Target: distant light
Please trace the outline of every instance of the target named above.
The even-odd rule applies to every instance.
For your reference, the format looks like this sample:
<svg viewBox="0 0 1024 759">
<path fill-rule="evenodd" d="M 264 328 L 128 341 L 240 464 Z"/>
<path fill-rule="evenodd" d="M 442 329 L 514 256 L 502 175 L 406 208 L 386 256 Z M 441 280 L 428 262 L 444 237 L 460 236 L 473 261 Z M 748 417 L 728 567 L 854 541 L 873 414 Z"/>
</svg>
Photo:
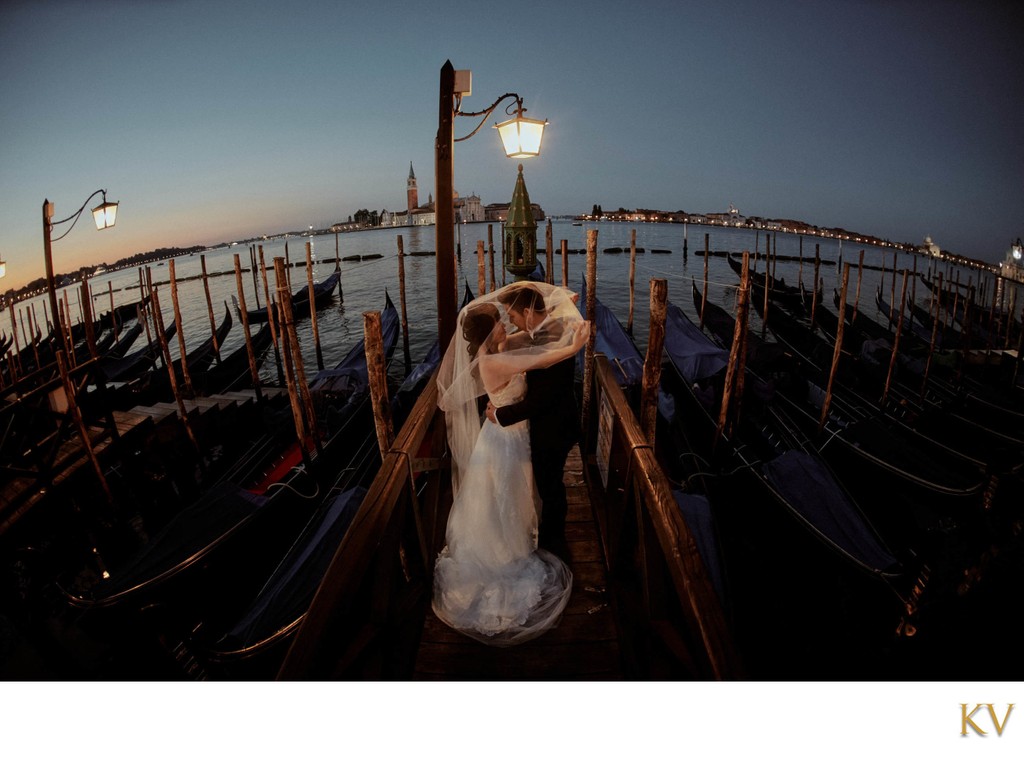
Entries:
<svg viewBox="0 0 1024 759">
<path fill-rule="evenodd" d="M 115 225 L 118 204 L 117 202 L 107 202 L 104 193 L 104 201 L 98 206 L 92 209 L 94 219 L 98 231 L 109 228 Z"/>
</svg>

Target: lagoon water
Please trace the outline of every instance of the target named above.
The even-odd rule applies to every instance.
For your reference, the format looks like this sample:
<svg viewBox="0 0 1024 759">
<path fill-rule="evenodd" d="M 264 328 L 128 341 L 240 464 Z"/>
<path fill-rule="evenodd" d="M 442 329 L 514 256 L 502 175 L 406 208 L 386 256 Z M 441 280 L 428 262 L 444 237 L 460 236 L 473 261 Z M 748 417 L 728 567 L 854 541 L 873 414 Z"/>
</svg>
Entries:
<svg viewBox="0 0 1024 759">
<path fill-rule="evenodd" d="M 859 251 L 865 250 L 864 265 L 891 269 L 895 257 L 898 268 L 914 269 L 914 256 L 895 250 L 833 239 L 715 226 L 622 222 L 585 222 L 580 226 L 561 220 L 552 222 L 554 281 L 562 283 L 561 239 L 576 253 L 568 255 L 568 286 L 579 291 L 586 268 L 587 230 L 598 230 L 597 295 L 625 324 L 629 313 L 630 234 L 635 229 L 637 247 L 646 250 L 636 258 L 633 332 L 640 351 L 645 350 L 649 316 L 649 281 L 654 278 L 667 279 L 670 300 L 695 316 L 690 289 L 691 277 L 699 284 L 703 281 L 705 234 L 710 250 L 765 252 L 768 237 L 779 256 L 804 256 L 802 270 L 798 262 L 778 261 L 774 274 L 794 285 L 800 275 L 809 286 L 816 246 L 820 252 L 827 305 L 831 308 L 831 289 L 840 283 L 839 257 L 853 265 L 848 301 L 853 302 Z M 380 259 L 340 262 L 342 295 L 318 312 L 318 326 L 325 367 L 333 367 L 362 335 L 364 311 L 383 309 L 386 291 L 400 308 L 397 239 L 403 237 L 410 350 L 413 363 L 423 357 L 436 336 L 435 257 L 408 254 L 435 250 L 434 227 L 405 227 L 316 236 L 280 238 L 262 243 L 272 295 L 275 289 L 273 258 L 288 255 L 290 262 L 305 261 L 305 242 L 311 239 L 316 282 L 332 272 L 336 253 L 339 257 L 379 254 Z M 243 244 L 175 258 L 178 293 L 187 350 L 208 339 L 211 330 L 200 264 L 205 256 L 210 294 L 218 324 L 228 303 L 234 323 L 221 351 L 230 352 L 245 340 L 230 297 L 237 294 L 233 256 L 238 255 L 244 271 L 249 267 L 249 248 Z M 463 224 L 458 233 L 463 253 L 457 269 L 461 295 L 465 281 L 474 292 L 478 286 L 476 240 L 487 242 L 490 226 L 496 252 L 496 284 L 502 286 L 500 223 Z M 91 279 L 95 314 L 109 311 L 111 288 L 114 306 L 139 301 L 137 268 L 102 274 Z M 723 256 L 710 256 L 708 277 L 710 300 L 731 307 L 738 279 Z M 888 301 L 893 276 L 864 268 L 859 310 L 875 316 L 875 292 L 880 283 Z M 167 261 L 151 265 L 154 284 L 158 285 L 165 325 L 174 320 Z M 305 318 L 297 325 L 308 377 L 317 371 L 310 319 Z M 243 271 L 243 286 L 248 309 L 257 308 L 252 272 Z M 73 320 L 78 321 L 80 284 L 67 288 Z M 304 265 L 291 268 L 293 292 L 307 283 Z M 35 302 L 35 313 L 41 318 L 46 295 L 17 304 L 18 312 Z M 272 357 L 261 368 L 264 380 L 276 383 L 276 369 Z M 390 370 L 399 379 L 405 370 L 399 348 Z M 926 304 L 929 291 L 919 282 L 915 293 L 918 301 Z M 545 246 L 546 221 L 538 225 L 538 248 Z M 927 259 L 918 259 L 918 271 L 926 272 Z M 623 248 L 623 254 L 604 253 L 605 248 Z M 173 356 L 178 357 L 177 337 L 170 345 Z M 261 280 L 257 302 L 265 306 Z M 671 254 L 654 254 L 652 249 L 670 250 Z M 9 313 L 0 315 L 7 328 Z M 684 236 L 689 255 L 683 257 Z"/>
</svg>

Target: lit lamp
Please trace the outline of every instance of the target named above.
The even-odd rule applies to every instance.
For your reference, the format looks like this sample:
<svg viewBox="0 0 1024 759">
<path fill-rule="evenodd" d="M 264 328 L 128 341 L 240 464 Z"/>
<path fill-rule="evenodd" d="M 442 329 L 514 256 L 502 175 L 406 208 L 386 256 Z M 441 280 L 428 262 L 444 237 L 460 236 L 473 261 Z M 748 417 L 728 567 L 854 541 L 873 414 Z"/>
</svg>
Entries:
<svg viewBox="0 0 1024 759">
<path fill-rule="evenodd" d="M 507 157 L 511 158 L 530 157 L 539 155 L 544 128 L 549 122 L 526 118 L 522 114 L 526 111 L 522 107 L 521 99 L 516 102 L 518 106 L 516 116 L 493 127 L 497 129 Z"/>
<path fill-rule="evenodd" d="M 447 345 L 454 333 L 457 313 L 457 291 L 455 271 L 455 222 L 453 168 L 454 143 L 466 140 L 475 135 L 500 103 L 511 98 L 514 102 L 505 110 L 512 118 L 496 126 L 507 157 L 526 157 L 539 155 L 543 128 L 548 122 L 525 118 L 522 98 L 514 93 L 505 93 L 486 109 L 476 112 L 461 111 L 462 98 L 471 94 L 471 72 L 467 70 L 456 71 L 450 61 L 446 61 L 440 73 L 439 124 L 435 145 L 435 227 L 438 329 L 440 345 Z M 468 135 L 455 139 L 453 126 L 455 116 L 482 117 L 481 122 Z"/>
<path fill-rule="evenodd" d="M 98 230 L 106 229 L 114 226 L 116 218 L 118 202 L 108 202 L 106 198 L 106 191 L 101 189 L 92 193 L 75 213 L 60 221 L 53 222 L 54 204 L 45 199 L 43 204 L 44 258 L 51 316 L 55 330 L 60 323 L 53 269 L 52 256 L 52 231 L 56 226 L 71 221 L 71 225 L 65 233 L 56 238 L 57 242 L 69 233 L 91 200 L 98 195 L 102 195 L 102 203 L 91 210 Z"/>
<path fill-rule="evenodd" d="M 1012 255 L 1015 262 L 1020 262 L 1024 253 L 1024 246 L 1022 246 L 1021 238 L 1017 238 L 1016 242 L 1012 246 Z"/>
</svg>

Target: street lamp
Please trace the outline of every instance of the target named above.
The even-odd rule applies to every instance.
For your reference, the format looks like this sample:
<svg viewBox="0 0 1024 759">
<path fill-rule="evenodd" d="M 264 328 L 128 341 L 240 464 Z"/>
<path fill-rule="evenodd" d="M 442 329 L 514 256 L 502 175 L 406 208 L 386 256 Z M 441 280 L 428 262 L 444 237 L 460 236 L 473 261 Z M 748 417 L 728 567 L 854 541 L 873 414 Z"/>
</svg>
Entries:
<svg viewBox="0 0 1024 759">
<path fill-rule="evenodd" d="M 53 269 L 51 232 L 56 226 L 71 221 L 71 225 L 66 232 L 56 239 L 57 242 L 69 233 L 91 200 L 98 195 L 103 195 L 101 204 L 93 208 L 92 212 L 97 229 L 102 231 L 115 225 L 118 202 L 108 202 L 106 198 L 106 190 L 101 189 L 92 193 L 77 211 L 67 218 L 53 222 L 54 204 L 48 200 L 44 200 L 42 211 L 43 218 L 44 256 L 51 317 L 53 321 L 53 328 L 57 329 L 60 323 Z"/>
<path fill-rule="evenodd" d="M 456 71 L 450 61 L 446 61 L 440 72 L 439 124 L 435 145 L 435 227 L 438 316 L 438 335 L 440 345 L 446 346 L 454 333 L 457 313 L 457 289 L 455 273 L 455 249 L 454 230 L 455 224 L 453 162 L 454 143 L 464 141 L 475 135 L 500 103 L 509 99 L 515 101 L 506 108 L 506 114 L 513 118 L 496 125 L 507 157 L 527 157 L 539 155 L 544 126 L 548 123 L 524 117 L 523 99 L 517 93 L 507 93 L 499 97 L 486 109 L 476 112 L 465 112 L 461 110 L 462 97 L 471 95 L 471 72 L 467 70 Z M 469 134 L 455 139 L 453 127 L 455 116 L 482 117 L 480 124 Z"/>
</svg>

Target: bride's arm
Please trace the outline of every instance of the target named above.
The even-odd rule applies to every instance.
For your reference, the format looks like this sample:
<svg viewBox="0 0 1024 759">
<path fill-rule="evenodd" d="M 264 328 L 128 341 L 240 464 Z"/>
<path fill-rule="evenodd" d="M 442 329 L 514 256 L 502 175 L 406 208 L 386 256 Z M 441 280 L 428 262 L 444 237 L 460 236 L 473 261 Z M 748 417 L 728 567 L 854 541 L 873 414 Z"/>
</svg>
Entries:
<svg viewBox="0 0 1024 759">
<path fill-rule="evenodd" d="M 520 353 L 507 354 L 503 353 L 487 354 L 481 357 L 479 366 L 485 387 L 491 392 L 505 385 L 513 375 L 527 370 L 549 367 L 575 355 L 585 346 L 590 334 L 590 322 L 582 321 L 573 325 L 574 334 L 571 342 L 564 347 L 541 350 L 532 355 Z"/>
</svg>

